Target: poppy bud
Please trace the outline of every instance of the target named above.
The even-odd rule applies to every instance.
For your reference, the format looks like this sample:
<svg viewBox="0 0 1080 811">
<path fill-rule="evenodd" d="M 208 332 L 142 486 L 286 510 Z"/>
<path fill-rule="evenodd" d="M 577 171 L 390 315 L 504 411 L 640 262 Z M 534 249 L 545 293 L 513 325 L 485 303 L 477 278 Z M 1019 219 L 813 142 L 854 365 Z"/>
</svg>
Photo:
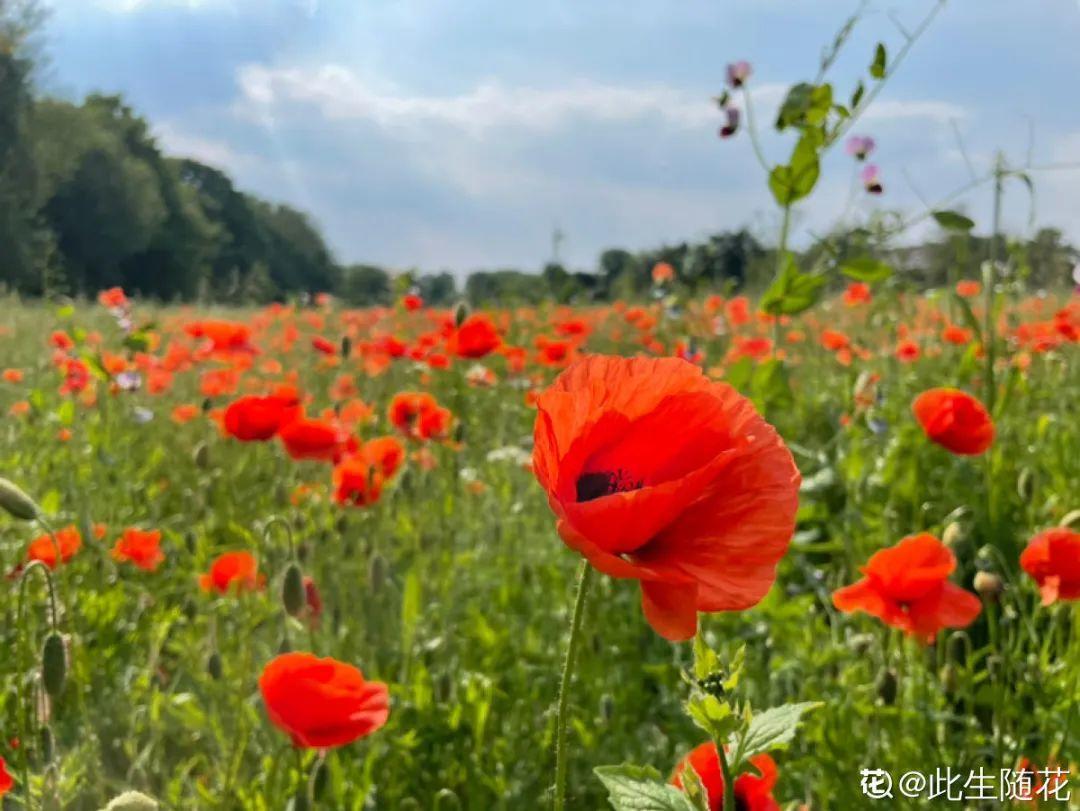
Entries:
<svg viewBox="0 0 1080 811">
<path fill-rule="evenodd" d="M 307 811 L 310 807 L 307 788 L 305 785 L 295 794 L 292 800 L 291 807 L 292 811 Z"/>
<path fill-rule="evenodd" d="M 221 679 L 223 674 L 223 665 L 221 656 L 216 650 L 208 657 L 207 664 L 207 672 L 215 681 Z"/>
<path fill-rule="evenodd" d="M 421 811 L 421 806 L 418 801 L 410 797 L 402 800 L 398 805 L 399 811 Z"/>
<path fill-rule="evenodd" d="M 986 571 L 977 571 L 973 580 L 973 589 L 981 596 L 988 599 L 995 599 L 1001 592 L 1003 588 L 1003 584 L 1000 576 L 992 572 Z"/>
<path fill-rule="evenodd" d="M 350 356 L 352 347 L 352 339 L 347 335 L 341 339 L 341 358 L 346 359 Z"/>
<path fill-rule="evenodd" d="M 458 304 L 455 313 L 455 326 L 459 328 L 469 315 L 468 305 L 463 301 Z"/>
<path fill-rule="evenodd" d="M 1073 529 L 1080 529 L 1080 509 L 1077 509 L 1070 512 L 1063 517 L 1060 523 L 1060 526 Z"/>
<path fill-rule="evenodd" d="M 61 693 L 65 682 L 67 665 L 66 654 L 62 637 L 55 630 L 46 637 L 41 656 L 43 685 L 48 695 L 54 698 Z"/>
<path fill-rule="evenodd" d="M 1032 498 L 1034 491 L 1034 476 L 1032 472 L 1028 467 L 1021 471 L 1017 481 L 1017 491 L 1019 496 L 1026 501 Z"/>
<path fill-rule="evenodd" d="M 453 683 L 451 675 L 445 671 L 435 682 L 435 692 L 437 702 L 441 704 L 447 703 L 451 698 Z"/>
<path fill-rule="evenodd" d="M 336 521 L 335 529 L 339 535 L 345 534 L 348 528 L 348 518 L 346 514 L 341 514 Z"/>
<path fill-rule="evenodd" d="M 316 762 L 312 771 L 309 783 L 309 787 L 312 799 L 318 802 L 325 792 L 329 777 L 329 770 L 326 761 L 324 757 L 320 757 Z"/>
<path fill-rule="evenodd" d="M 1003 662 L 1003 660 L 1001 656 L 995 654 L 987 657 L 986 662 L 986 667 L 987 671 L 994 680 L 1000 676 Z"/>
<path fill-rule="evenodd" d="M 942 668 L 939 675 L 941 684 L 947 694 L 951 694 L 956 691 L 958 680 L 956 668 L 953 664 L 949 663 Z"/>
<path fill-rule="evenodd" d="M 952 550 L 954 550 L 962 543 L 966 536 L 965 530 L 960 522 L 954 521 L 946 527 L 942 536 L 942 541 L 945 546 Z"/>
<path fill-rule="evenodd" d="M 290 616 L 297 617 L 303 610 L 305 603 L 305 592 L 302 573 L 298 564 L 294 562 L 288 566 L 284 577 L 282 589 L 282 600 L 286 611 Z"/>
<path fill-rule="evenodd" d="M 140 792 L 134 791 L 129 791 L 122 794 L 110 801 L 103 811 L 157 811 L 160 807 L 158 803 L 148 796 Z"/>
<path fill-rule="evenodd" d="M 369 567 L 369 585 L 372 592 L 377 593 L 382 590 L 386 580 L 387 575 L 385 559 L 377 553 L 371 556 Z"/>
<path fill-rule="evenodd" d="M 193 452 L 193 460 L 195 465 L 201 469 L 206 469 L 209 465 L 210 458 L 209 449 L 205 442 L 200 442 L 195 448 Z"/>
<path fill-rule="evenodd" d="M 213 402 L 211 398 L 208 397 L 203 400 L 201 408 L 204 414 L 208 413 L 212 410 L 213 406 Z"/>
<path fill-rule="evenodd" d="M 52 762 L 54 751 L 54 740 L 50 726 L 42 726 L 39 731 L 39 743 L 42 762 L 48 764 Z"/>
<path fill-rule="evenodd" d="M 453 791 L 448 788 L 445 788 L 436 793 L 434 807 L 436 811 L 443 811 L 444 808 L 448 811 L 456 811 L 462 808 L 461 801 Z"/>
<path fill-rule="evenodd" d="M 610 693 L 606 693 L 601 697 L 600 704 L 600 713 L 601 717 L 605 723 L 610 723 L 610 722 L 614 715 L 614 699 Z"/>
<path fill-rule="evenodd" d="M 881 671 L 876 682 L 876 687 L 877 695 L 886 706 L 891 706 L 895 703 L 898 687 L 898 681 L 896 671 L 890 668 L 886 668 Z"/>
<path fill-rule="evenodd" d="M 0 506 L 12 516 L 18 519 L 27 521 L 35 519 L 40 511 L 33 499 L 14 483 L 5 478 L 0 478 Z"/>
</svg>

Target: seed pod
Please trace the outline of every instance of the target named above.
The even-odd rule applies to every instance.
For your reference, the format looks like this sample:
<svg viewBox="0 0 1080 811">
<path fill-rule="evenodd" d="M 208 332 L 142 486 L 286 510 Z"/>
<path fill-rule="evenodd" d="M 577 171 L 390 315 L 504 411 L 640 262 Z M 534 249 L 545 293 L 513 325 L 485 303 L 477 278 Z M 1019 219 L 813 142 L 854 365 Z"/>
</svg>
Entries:
<svg viewBox="0 0 1080 811">
<path fill-rule="evenodd" d="M 54 631 L 47 636 L 44 643 L 41 656 L 43 685 L 48 695 L 55 698 L 61 693 L 65 683 L 67 666 L 65 649 L 62 637 Z"/>
<path fill-rule="evenodd" d="M 14 483 L 7 479 L 0 477 L 0 507 L 17 519 L 29 521 L 35 519 L 40 511 L 33 499 Z"/>
<path fill-rule="evenodd" d="M 50 726 L 42 726 L 39 731 L 39 743 L 41 756 L 43 764 L 48 764 L 52 762 L 54 753 L 54 739 Z"/>
<path fill-rule="evenodd" d="M 215 651 L 208 657 L 207 664 L 207 673 L 216 681 L 221 679 L 223 674 L 223 663 L 219 652 Z"/>
<path fill-rule="evenodd" d="M 984 571 L 977 571 L 973 580 L 973 589 L 981 596 L 988 599 L 994 599 L 1000 594 L 1003 589 L 1003 583 L 999 575 L 992 572 Z"/>
<path fill-rule="evenodd" d="M 895 702 L 898 689 L 898 681 L 896 672 L 890 668 L 884 668 L 879 675 L 876 684 L 877 695 L 886 706 L 892 706 Z"/>
<path fill-rule="evenodd" d="M 1080 509 L 1077 509 L 1070 512 L 1063 517 L 1060 524 L 1063 527 L 1075 529 L 1080 529 Z"/>
<path fill-rule="evenodd" d="M 346 359 L 350 356 L 352 347 L 352 340 L 348 335 L 344 335 L 341 341 L 341 358 Z"/>
<path fill-rule="evenodd" d="M 958 680 L 956 667 L 950 663 L 942 668 L 939 675 L 941 685 L 947 694 L 951 694 L 956 691 Z"/>
<path fill-rule="evenodd" d="M 310 792 L 313 800 L 318 801 L 322 798 L 329 780 L 329 770 L 325 758 L 319 758 L 316 762 L 312 771 L 309 783 Z"/>
<path fill-rule="evenodd" d="M 195 465 L 201 469 L 205 469 L 209 466 L 210 458 L 209 446 L 204 442 L 200 442 L 194 449 L 192 457 Z"/>
<path fill-rule="evenodd" d="M 296 617 L 300 615 L 305 605 L 305 591 L 302 572 L 298 564 L 294 562 L 289 565 L 285 573 L 282 589 L 282 599 L 285 610 L 291 616 Z"/>
<path fill-rule="evenodd" d="M 1029 468 L 1024 468 L 1021 472 L 1017 480 L 1017 492 L 1021 499 L 1027 501 L 1032 498 L 1034 491 L 1034 475 Z"/>
<path fill-rule="evenodd" d="M 469 315 L 469 309 L 467 304 L 463 301 L 458 304 L 455 313 L 455 325 L 459 328 Z"/>
</svg>

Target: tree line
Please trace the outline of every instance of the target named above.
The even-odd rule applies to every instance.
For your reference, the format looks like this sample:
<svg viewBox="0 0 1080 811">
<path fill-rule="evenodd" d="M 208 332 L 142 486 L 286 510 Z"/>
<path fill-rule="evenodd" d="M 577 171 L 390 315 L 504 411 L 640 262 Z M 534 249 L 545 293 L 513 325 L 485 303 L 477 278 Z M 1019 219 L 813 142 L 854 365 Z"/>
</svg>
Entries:
<svg viewBox="0 0 1080 811">
<path fill-rule="evenodd" d="M 652 288 L 652 267 L 666 261 L 675 271 L 674 284 L 684 291 L 762 289 L 776 266 L 774 253 L 746 229 L 718 233 L 707 238 L 646 251 L 605 250 L 591 271 L 575 271 L 551 261 L 539 273 L 508 269 L 472 272 L 460 289 L 454 273 L 400 272 L 369 264 L 340 265 L 309 215 L 288 205 L 269 202 L 239 189 L 225 172 L 197 161 L 166 156 L 153 136 L 148 122 L 116 95 L 91 94 L 79 103 L 38 96 L 34 89 L 35 59 L 31 41 L 41 19 L 32 0 L 0 0 L 0 286 L 24 296 L 89 296 L 116 284 L 133 293 L 168 301 L 266 302 L 327 291 L 354 305 L 387 304 L 407 289 L 414 289 L 431 305 L 446 305 L 463 297 L 475 304 L 599 301 L 640 297 Z M 976 275 L 979 262 L 989 255 L 989 240 L 969 234 L 946 236 L 913 248 L 891 249 L 872 229 L 856 228 L 827 235 L 807 251 L 826 260 L 866 252 L 888 258 L 922 286 Z M 1014 244 L 1034 282 L 1049 283 L 1065 278 L 1080 255 L 1054 229 L 1044 229 L 1026 243 Z"/>
</svg>

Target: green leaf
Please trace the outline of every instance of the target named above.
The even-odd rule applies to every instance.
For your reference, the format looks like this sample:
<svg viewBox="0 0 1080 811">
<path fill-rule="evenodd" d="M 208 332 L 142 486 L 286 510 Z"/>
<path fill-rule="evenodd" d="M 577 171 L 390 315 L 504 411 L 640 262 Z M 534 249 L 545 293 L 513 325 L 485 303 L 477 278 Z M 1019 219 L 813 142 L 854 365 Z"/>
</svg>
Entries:
<svg viewBox="0 0 1080 811">
<path fill-rule="evenodd" d="M 851 98 L 850 107 L 852 110 L 856 110 L 865 93 L 865 87 L 862 81 L 859 81 Z"/>
<path fill-rule="evenodd" d="M 762 311 L 775 315 L 796 314 L 807 309 L 817 302 L 827 280 L 824 275 L 808 274 L 799 271 L 792 256 L 789 253 L 779 276 L 766 291 L 761 300 L 760 307 Z"/>
<path fill-rule="evenodd" d="M 870 75 L 874 78 L 879 80 L 885 78 L 886 70 L 887 54 L 885 45 L 879 42 L 876 47 L 874 58 L 869 70 Z"/>
<path fill-rule="evenodd" d="M 699 811 L 688 797 L 679 790 L 665 783 L 656 769 L 625 764 L 621 766 L 597 767 L 594 772 L 608 790 L 610 803 L 616 811 Z"/>
<path fill-rule="evenodd" d="M 150 346 L 150 339 L 148 335 L 142 332 L 136 331 L 126 336 L 123 341 L 123 346 L 128 349 L 139 352 L 144 352 L 148 350 Z"/>
<path fill-rule="evenodd" d="M 769 187 L 778 203 L 786 207 L 810 194 L 816 184 L 820 174 L 818 150 L 823 139 L 818 129 L 806 132 L 796 145 L 789 164 L 775 166 L 769 177 Z"/>
<path fill-rule="evenodd" d="M 776 129 L 782 130 L 804 120 L 806 113 L 810 106 L 815 86 L 809 83 L 798 83 L 790 88 L 780 108 L 776 123 Z"/>
<path fill-rule="evenodd" d="M 721 669 L 719 657 L 705 642 L 703 635 L 699 632 L 695 637 L 693 642 L 694 662 L 694 677 L 700 681 L 717 672 Z"/>
<path fill-rule="evenodd" d="M 947 230 L 960 231 L 970 231 L 975 225 L 974 221 L 967 217 L 957 212 L 949 210 L 931 212 L 938 225 Z"/>
<path fill-rule="evenodd" d="M 840 268 L 842 274 L 857 281 L 870 282 L 884 281 L 893 275 L 893 268 L 886 263 L 869 257 L 862 257 L 846 261 Z"/>
<path fill-rule="evenodd" d="M 982 327 L 977 317 L 975 316 L 970 304 L 966 299 L 953 292 L 952 297 L 960 311 L 964 321 L 973 331 L 978 339 L 978 343 L 982 344 Z"/>
<path fill-rule="evenodd" d="M 730 704 L 710 694 L 703 693 L 687 701 L 685 708 L 695 724 L 703 730 L 714 740 L 726 740 L 736 732 L 741 726 L 741 719 L 733 710 Z"/>
<path fill-rule="evenodd" d="M 745 733 L 738 739 L 732 739 L 730 743 L 733 754 L 730 764 L 733 772 L 738 773 L 742 763 L 754 755 L 787 744 L 793 739 L 805 713 L 821 705 L 819 701 L 788 704 L 766 710 L 753 716 Z"/>
<path fill-rule="evenodd" d="M 826 83 L 813 88 L 810 95 L 810 102 L 805 114 L 805 122 L 811 125 L 819 125 L 824 122 L 833 103 L 833 94 L 831 85 Z"/>
<path fill-rule="evenodd" d="M 753 376 L 751 387 L 753 401 L 760 408 L 765 408 L 793 402 L 793 398 L 787 371 L 782 361 L 774 357 L 756 366 Z"/>
</svg>

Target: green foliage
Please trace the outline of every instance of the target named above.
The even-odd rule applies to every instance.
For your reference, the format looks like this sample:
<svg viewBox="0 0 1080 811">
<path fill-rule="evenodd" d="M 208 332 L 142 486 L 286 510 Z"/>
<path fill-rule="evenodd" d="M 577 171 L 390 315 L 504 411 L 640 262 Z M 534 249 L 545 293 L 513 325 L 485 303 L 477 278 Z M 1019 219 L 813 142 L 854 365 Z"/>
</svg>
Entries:
<svg viewBox="0 0 1080 811">
<path fill-rule="evenodd" d="M 609 792 L 609 802 L 616 811 L 698 811 L 701 807 L 694 804 L 684 793 L 673 787 L 662 782 L 659 773 L 653 768 L 624 765 L 596 768 L 595 772 Z"/>
<path fill-rule="evenodd" d="M 893 268 L 885 262 L 869 257 L 860 257 L 844 261 L 840 268 L 842 274 L 854 280 L 865 282 L 878 282 L 885 281 L 893 275 Z"/>
<path fill-rule="evenodd" d="M 932 215 L 936 222 L 944 229 L 954 231 L 967 232 L 974 228 L 975 224 L 973 220 L 955 211 L 943 210 L 938 211 L 934 211 Z"/>
<path fill-rule="evenodd" d="M 790 315 L 799 313 L 813 306 L 819 299 L 827 281 L 825 275 L 814 273 L 805 273 L 799 270 L 793 256 L 789 254 L 783 263 L 781 271 L 778 277 L 763 295 L 760 304 L 760 310 L 775 315 Z"/>
</svg>

